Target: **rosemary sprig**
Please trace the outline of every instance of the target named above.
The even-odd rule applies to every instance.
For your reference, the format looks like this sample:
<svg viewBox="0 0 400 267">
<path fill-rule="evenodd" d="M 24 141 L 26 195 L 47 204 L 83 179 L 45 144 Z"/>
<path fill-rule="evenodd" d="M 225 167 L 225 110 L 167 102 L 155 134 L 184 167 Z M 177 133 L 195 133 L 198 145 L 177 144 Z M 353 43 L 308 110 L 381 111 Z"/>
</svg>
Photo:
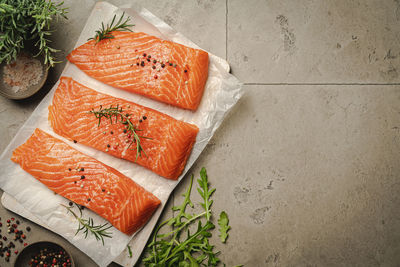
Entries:
<svg viewBox="0 0 400 267">
<path fill-rule="evenodd" d="M 100 126 L 101 120 L 104 117 L 110 120 L 111 125 L 113 122 L 113 116 L 115 119 L 115 123 L 119 122 L 125 125 L 126 135 L 132 135 L 133 138 L 128 147 L 128 150 L 134 142 L 136 145 L 136 156 L 135 163 L 140 155 L 142 158 L 142 151 L 147 158 L 147 155 L 143 149 L 140 138 L 151 139 L 153 138 L 138 135 L 137 132 L 142 130 L 138 129 L 130 120 L 128 115 L 123 113 L 123 109 L 118 104 L 115 108 L 112 105 L 108 108 L 103 108 L 101 104 L 100 107 L 97 111 L 93 109 L 89 113 L 93 113 L 98 120 L 98 126 Z"/>
<path fill-rule="evenodd" d="M 102 21 L 101 27 L 98 31 L 97 29 L 96 32 L 95 36 L 88 39 L 89 40 L 95 40 L 96 44 L 102 40 L 107 39 L 113 39 L 114 37 L 111 33 L 111 32 L 116 31 L 133 31 L 127 27 L 130 27 L 135 25 L 133 24 L 128 24 L 130 17 L 127 17 L 125 21 L 123 21 L 123 18 L 125 14 L 125 11 L 114 26 L 114 23 L 116 18 L 115 14 L 110 24 L 107 24 L 106 27 Z"/>
<path fill-rule="evenodd" d="M 129 255 L 129 258 L 132 258 L 133 254 L 130 246 L 128 243 L 127 247 Z"/>
<path fill-rule="evenodd" d="M 101 240 L 103 245 L 104 245 L 104 237 L 110 238 L 112 237 L 112 233 L 106 231 L 112 227 L 112 225 L 108 225 L 108 223 L 106 223 L 102 225 L 94 225 L 93 219 L 91 218 L 88 219 L 82 218 L 82 212 L 79 206 L 77 205 L 76 205 L 78 208 L 80 212 L 79 216 L 72 210 L 73 206 L 71 207 L 66 206 L 62 204 L 60 204 L 64 207 L 77 219 L 78 223 L 79 223 L 78 228 L 75 234 L 76 236 L 82 230 L 85 235 L 86 239 L 89 233 L 89 232 L 95 236 L 96 240 Z"/>
</svg>

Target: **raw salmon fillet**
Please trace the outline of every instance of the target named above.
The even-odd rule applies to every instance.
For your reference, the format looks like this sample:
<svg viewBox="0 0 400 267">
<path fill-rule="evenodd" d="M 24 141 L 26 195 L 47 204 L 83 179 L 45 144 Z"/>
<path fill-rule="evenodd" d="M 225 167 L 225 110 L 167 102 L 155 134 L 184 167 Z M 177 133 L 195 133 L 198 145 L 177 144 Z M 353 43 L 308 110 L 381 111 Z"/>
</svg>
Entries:
<svg viewBox="0 0 400 267">
<path fill-rule="evenodd" d="M 208 75 L 209 56 L 207 52 L 165 40 L 140 32 L 124 32 L 116 31 L 112 33 L 115 38 L 103 40 L 96 44 L 93 39 L 75 49 L 67 56 L 68 60 L 76 65 L 88 75 L 111 86 L 146 96 L 153 99 L 185 109 L 196 110 L 201 100 Z"/>
<path fill-rule="evenodd" d="M 62 77 L 54 95 L 53 101 L 49 108 L 49 121 L 54 130 L 58 134 L 76 142 L 98 149 L 114 156 L 135 162 L 166 178 L 177 179 L 182 172 L 195 142 L 198 131 L 197 126 L 177 120 L 169 116 L 152 109 L 98 92 L 82 85 L 70 78 Z M 110 106 L 122 108 L 124 114 L 129 114 L 130 121 L 139 129 L 137 134 L 147 138 L 140 138 L 140 143 L 146 155 L 142 152 L 136 162 L 136 143 L 129 146 L 133 137 L 124 132 L 125 126 L 114 118 L 112 124 L 108 118 L 102 118 L 100 122 L 95 115 L 90 113 L 92 109 L 99 110 L 100 105 L 104 108 L 109 108 Z"/>
<path fill-rule="evenodd" d="M 123 233 L 131 235 L 147 222 L 160 203 L 160 200 L 127 177 L 116 170 L 74 149 L 59 139 L 55 138 L 39 129 L 36 129 L 33 134 L 25 143 L 14 150 L 11 160 L 19 164 L 26 171 L 53 191 L 62 196 L 80 205 L 87 207 L 107 220 Z"/>
</svg>

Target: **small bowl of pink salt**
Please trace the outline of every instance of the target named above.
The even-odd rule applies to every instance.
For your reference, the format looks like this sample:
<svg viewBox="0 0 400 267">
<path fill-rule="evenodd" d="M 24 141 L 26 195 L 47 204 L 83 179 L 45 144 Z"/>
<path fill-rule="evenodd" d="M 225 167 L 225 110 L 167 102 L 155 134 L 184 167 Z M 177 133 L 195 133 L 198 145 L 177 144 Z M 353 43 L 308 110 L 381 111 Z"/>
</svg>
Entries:
<svg viewBox="0 0 400 267">
<path fill-rule="evenodd" d="M 43 63 L 43 57 L 33 57 L 29 52 L 23 51 L 17 57 L 17 58 L 8 64 L 4 62 L 0 64 L 0 94 L 10 99 L 22 99 L 30 97 L 41 89 L 47 79 L 48 71 L 48 66 Z"/>
</svg>

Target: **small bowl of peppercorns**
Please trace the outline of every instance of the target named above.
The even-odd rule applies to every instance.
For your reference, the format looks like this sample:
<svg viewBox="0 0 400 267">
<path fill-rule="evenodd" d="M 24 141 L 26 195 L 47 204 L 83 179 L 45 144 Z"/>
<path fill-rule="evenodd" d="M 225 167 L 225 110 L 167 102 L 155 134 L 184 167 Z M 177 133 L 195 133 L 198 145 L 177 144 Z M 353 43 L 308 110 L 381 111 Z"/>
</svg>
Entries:
<svg viewBox="0 0 400 267">
<path fill-rule="evenodd" d="M 75 265 L 71 256 L 64 248 L 57 244 L 52 242 L 44 241 L 31 244 L 24 248 L 21 252 L 17 258 L 14 266 L 17 267 L 30 266 L 34 267 L 38 266 L 43 267 L 59 266 L 60 267 L 74 267 Z"/>
</svg>

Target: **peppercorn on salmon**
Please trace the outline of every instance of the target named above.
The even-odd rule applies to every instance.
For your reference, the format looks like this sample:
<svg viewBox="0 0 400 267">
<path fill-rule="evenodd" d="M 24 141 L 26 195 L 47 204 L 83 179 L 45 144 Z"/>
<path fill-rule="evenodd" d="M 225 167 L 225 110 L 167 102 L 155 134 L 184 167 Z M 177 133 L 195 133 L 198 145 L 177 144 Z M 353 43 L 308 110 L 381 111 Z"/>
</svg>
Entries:
<svg viewBox="0 0 400 267">
<path fill-rule="evenodd" d="M 117 157 L 131 161 L 149 169 L 159 175 L 169 179 L 177 179 L 182 172 L 195 142 L 198 131 L 198 127 L 194 125 L 177 120 L 169 116 L 152 109 L 98 92 L 82 85 L 70 78 L 62 77 L 54 95 L 53 101 L 49 108 L 49 122 L 56 133 L 69 139 L 97 149 Z"/>
<path fill-rule="evenodd" d="M 11 159 L 54 192 L 80 205 L 85 206 L 104 218 L 123 233 L 131 235 L 147 222 L 160 203 L 159 199 L 127 177 L 116 170 L 76 150 L 60 140 L 37 128 L 33 134 L 25 143 L 14 150 Z"/>
<path fill-rule="evenodd" d="M 151 98 L 169 104 L 185 109 L 196 110 L 201 100 L 208 75 L 209 56 L 207 52 L 165 40 L 140 32 L 125 32 L 115 31 L 111 33 L 115 38 L 103 40 L 97 43 L 91 40 L 75 49 L 66 58 L 90 76 L 106 84 Z"/>
</svg>

